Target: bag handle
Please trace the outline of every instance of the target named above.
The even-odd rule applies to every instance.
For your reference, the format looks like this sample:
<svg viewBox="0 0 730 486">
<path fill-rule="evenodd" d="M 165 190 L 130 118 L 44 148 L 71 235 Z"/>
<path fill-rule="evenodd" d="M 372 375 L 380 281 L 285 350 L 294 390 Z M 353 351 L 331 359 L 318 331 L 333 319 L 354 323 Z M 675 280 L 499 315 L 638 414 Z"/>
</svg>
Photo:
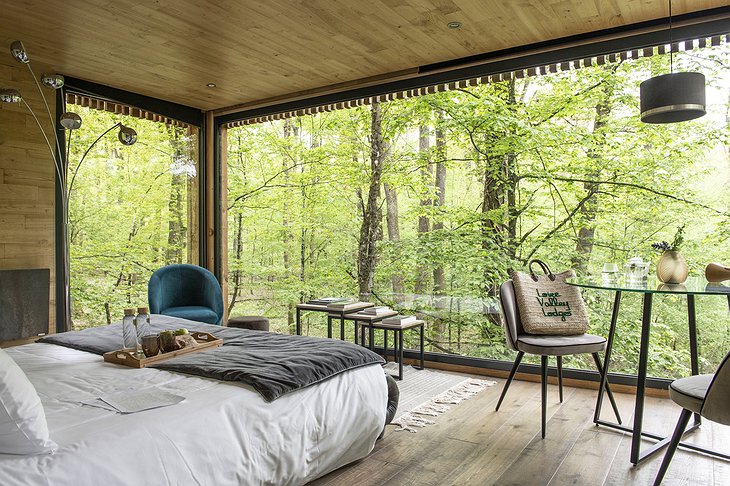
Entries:
<svg viewBox="0 0 730 486">
<path fill-rule="evenodd" d="M 556 278 L 552 272 L 547 264 L 541 260 L 537 259 L 534 259 L 529 262 L 528 267 L 530 274 L 531 278 L 536 282 L 538 281 L 538 277 L 532 268 L 533 264 L 537 264 L 548 277 L 553 282 Z"/>
</svg>

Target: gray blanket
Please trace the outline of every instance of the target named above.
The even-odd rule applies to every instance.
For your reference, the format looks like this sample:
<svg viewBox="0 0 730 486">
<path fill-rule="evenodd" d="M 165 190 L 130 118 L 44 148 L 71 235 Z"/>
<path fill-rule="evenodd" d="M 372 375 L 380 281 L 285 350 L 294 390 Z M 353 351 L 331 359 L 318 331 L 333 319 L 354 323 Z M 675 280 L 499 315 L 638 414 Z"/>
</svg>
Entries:
<svg viewBox="0 0 730 486">
<path fill-rule="evenodd" d="M 228 381 L 239 381 L 251 385 L 268 401 L 272 401 L 284 394 L 325 380 L 345 371 L 367 365 L 384 363 L 381 357 L 365 348 L 344 341 L 302 336 L 294 336 L 211 325 L 160 315 L 153 315 L 151 321 L 152 332 L 156 333 L 168 329 L 186 328 L 191 331 L 204 331 L 224 340 L 223 346 L 176 357 L 152 366 L 156 368 Z M 100 355 L 123 347 L 121 324 L 50 335 L 41 339 L 40 342 L 60 345 Z"/>
</svg>

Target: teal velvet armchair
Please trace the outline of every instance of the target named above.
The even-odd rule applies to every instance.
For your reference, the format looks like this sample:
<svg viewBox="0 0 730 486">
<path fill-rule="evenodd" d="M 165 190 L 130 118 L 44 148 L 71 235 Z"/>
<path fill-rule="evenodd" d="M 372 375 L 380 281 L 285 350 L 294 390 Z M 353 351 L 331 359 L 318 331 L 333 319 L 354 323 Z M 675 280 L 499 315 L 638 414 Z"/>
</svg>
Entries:
<svg viewBox="0 0 730 486">
<path fill-rule="evenodd" d="M 213 324 L 220 324 L 223 317 L 224 311 L 221 286 L 213 274 L 206 269 L 198 266 L 187 264 L 175 264 L 160 268 L 153 273 L 148 285 L 148 300 L 151 313 L 183 318 L 195 321 Z"/>
</svg>

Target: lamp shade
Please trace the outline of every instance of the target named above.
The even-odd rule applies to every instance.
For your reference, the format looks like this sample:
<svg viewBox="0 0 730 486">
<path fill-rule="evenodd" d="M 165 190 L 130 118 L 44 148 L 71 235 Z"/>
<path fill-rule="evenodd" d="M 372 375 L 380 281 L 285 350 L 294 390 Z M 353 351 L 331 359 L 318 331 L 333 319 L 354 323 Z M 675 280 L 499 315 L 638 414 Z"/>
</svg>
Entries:
<svg viewBox="0 0 730 486">
<path fill-rule="evenodd" d="M 641 121 L 647 123 L 668 123 L 684 121 L 698 118 L 706 114 L 705 80 L 704 74 L 693 72 L 680 72 L 653 77 L 641 83 L 640 88 L 640 101 Z"/>
<path fill-rule="evenodd" d="M 15 89 L 0 89 L 0 102 L 7 103 L 19 103 L 22 99 L 21 95 L 19 91 Z"/>
</svg>

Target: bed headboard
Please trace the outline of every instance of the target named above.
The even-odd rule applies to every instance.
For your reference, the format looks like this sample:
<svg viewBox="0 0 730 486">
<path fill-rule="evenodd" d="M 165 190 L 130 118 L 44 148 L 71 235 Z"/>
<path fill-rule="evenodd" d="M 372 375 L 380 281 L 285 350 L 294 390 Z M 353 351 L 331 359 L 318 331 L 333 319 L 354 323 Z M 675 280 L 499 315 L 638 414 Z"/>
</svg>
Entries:
<svg viewBox="0 0 730 486">
<path fill-rule="evenodd" d="M 50 269 L 19 269 L 17 270 L 0 270 L 0 341 L 12 340 L 35 336 L 47 333 L 49 328 L 49 303 Z"/>
</svg>

